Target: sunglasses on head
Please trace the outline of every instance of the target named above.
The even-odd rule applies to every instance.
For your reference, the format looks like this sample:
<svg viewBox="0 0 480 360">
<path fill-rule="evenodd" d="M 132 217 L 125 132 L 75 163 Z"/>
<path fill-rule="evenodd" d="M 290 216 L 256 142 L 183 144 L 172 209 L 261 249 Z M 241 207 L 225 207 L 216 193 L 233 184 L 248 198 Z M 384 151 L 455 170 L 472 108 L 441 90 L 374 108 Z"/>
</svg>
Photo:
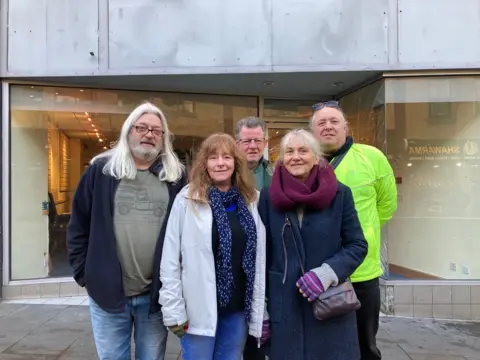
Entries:
<svg viewBox="0 0 480 360">
<path fill-rule="evenodd" d="M 318 111 L 326 107 L 339 109 L 339 102 L 334 100 L 330 100 L 325 102 L 320 102 L 313 105 L 312 108 L 314 112 L 317 111 Z"/>
</svg>

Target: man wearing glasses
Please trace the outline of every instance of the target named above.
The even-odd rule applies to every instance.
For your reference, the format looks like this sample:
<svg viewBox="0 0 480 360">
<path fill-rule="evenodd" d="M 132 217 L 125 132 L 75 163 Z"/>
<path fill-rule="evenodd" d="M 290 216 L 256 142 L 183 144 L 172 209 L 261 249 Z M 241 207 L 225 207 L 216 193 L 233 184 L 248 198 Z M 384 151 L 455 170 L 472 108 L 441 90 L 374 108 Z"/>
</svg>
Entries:
<svg viewBox="0 0 480 360">
<path fill-rule="evenodd" d="M 67 240 L 69 259 L 76 282 L 88 292 L 93 333 L 99 359 L 130 359 L 132 336 L 133 332 L 135 345 L 135 359 L 148 360 L 163 360 L 166 352 L 167 332 L 158 300 L 160 287 L 159 270 L 167 222 L 174 199 L 186 182 L 184 168 L 173 151 L 172 138 L 163 112 L 151 103 L 145 103 L 133 110 L 124 123 L 116 146 L 100 154 L 93 159 L 81 178 L 74 196 L 71 219 L 68 227 Z"/>
<path fill-rule="evenodd" d="M 264 151 L 266 144 L 266 123 L 262 120 L 252 116 L 239 120 L 236 126 L 235 132 L 238 148 L 245 153 L 249 169 L 253 171 L 257 190 L 270 186 L 272 173 L 268 162 L 263 156 Z M 262 349 L 259 349 L 257 340 L 254 337 L 248 336 L 243 355 L 243 360 L 265 360 L 265 356 Z"/>
<path fill-rule="evenodd" d="M 376 148 L 368 145 L 354 143 L 353 138 L 348 135 L 348 124 L 342 109 L 336 101 L 329 101 L 314 105 L 310 125 L 314 134 L 321 144 L 328 160 L 334 168 L 338 180 L 351 188 L 356 208 L 368 246 L 368 254 L 364 261 L 351 277 L 357 295 L 361 303 L 361 307 L 357 312 L 358 337 L 362 360 L 376 360 L 381 359 L 381 354 L 376 344 L 376 335 L 379 327 L 380 297 L 379 278 L 383 273 L 380 254 L 381 250 L 381 227 L 392 218 L 397 206 L 397 193 L 395 179 L 392 168 L 384 154 Z"/>
<path fill-rule="evenodd" d="M 267 142 L 266 139 L 266 123 L 262 120 L 256 117 L 251 116 L 238 121 L 235 132 L 237 143 L 240 149 L 245 153 L 248 167 L 252 170 L 255 178 L 256 188 L 259 190 L 270 185 L 271 181 L 271 170 L 268 162 L 263 156 L 264 150 Z"/>
</svg>

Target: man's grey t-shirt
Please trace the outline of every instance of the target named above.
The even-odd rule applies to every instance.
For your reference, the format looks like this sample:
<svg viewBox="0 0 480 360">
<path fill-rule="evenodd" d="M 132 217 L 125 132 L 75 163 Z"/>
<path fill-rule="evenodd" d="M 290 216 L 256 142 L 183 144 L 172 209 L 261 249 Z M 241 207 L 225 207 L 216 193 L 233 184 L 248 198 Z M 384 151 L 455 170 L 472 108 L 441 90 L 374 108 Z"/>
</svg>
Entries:
<svg viewBox="0 0 480 360">
<path fill-rule="evenodd" d="M 147 292 L 152 282 L 152 276 L 158 276 L 153 268 L 155 248 L 167 209 L 169 198 L 168 189 L 166 183 L 160 181 L 158 177 L 147 170 L 143 171 L 138 170 L 134 180 L 123 179 L 118 186 L 115 196 L 114 217 L 114 227 L 118 257 L 122 267 L 125 296 L 134 296 Z"/>
</svg>

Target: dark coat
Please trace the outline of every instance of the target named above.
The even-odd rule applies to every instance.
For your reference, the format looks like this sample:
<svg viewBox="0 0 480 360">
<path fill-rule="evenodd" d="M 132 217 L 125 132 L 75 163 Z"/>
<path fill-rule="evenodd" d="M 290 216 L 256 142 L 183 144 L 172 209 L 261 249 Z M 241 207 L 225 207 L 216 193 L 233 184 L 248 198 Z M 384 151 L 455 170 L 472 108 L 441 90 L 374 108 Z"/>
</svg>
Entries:
<svg viewBox="0 0 480 360">
<path fill-rule="evenodd" d="M 67 232 L 67 245 L 70 265 L 72 266 L 75 280 L 80 287 L 86 287 L 89 296 L 105 311 L 113 313 L 124 312 L 126 304 L 126 300 L 123 289 L 123 279 L 121 266 L 117 254 L 113 221 L 114 203 L 115 193 L 120 181 L 101 172 L 106 161 L 100 160 L 88 167 L 82 176 L 74 196 L 72 207 L 72 213 Z M 166 227 L 173 202 L 177 194 L 186 183 L 186 176 L 176 183 L 167 183 L 169 195 L 169 201 L 166 213 L 157 242 L 154 257 L 154 273 L 150 290 L 150 312 L 154 313 L 160 310 L 158 299 L 161 285 L 159 277 L 160 264 Z M 162 167 L 161 162 L 156 162 L 149 169 L 153 174 L 158 175 Z"/>
<path fill-rule="evenodd" d="M 302 275 L 292 236 L 294 230 L 302 260 L 306 271 L 319 267 L 325 262 L 332 268 L 341 282 L 345 281 L 363 261 L 367 253 L 367 245 L 355 209 L 351 190 L 340 182 L 336 195 L 329 208 L 321 211 L 305 210 L 301 229 L 295 212 L 287 212 L 293 228 L 286 227 L 284 232 L 285 248 L 282 244 L 282 229 L 285 222 L 286 213 L 274 210 L 270 201 L 268 189 L 261 190 L 259 206 L 260 214 L 267 230 L 267 293 L 271 330 L 271 339 L 268 351 L 270 360 L 360 360 L 355 313 L 324 321 L 314 319 L 312 305 L 297 291 L 296 282 Z M 288 257 L 285 261 L 285 249 Z M 283 279 L 286 274 L 286 278 L 283 284 Z"/>
</svg>

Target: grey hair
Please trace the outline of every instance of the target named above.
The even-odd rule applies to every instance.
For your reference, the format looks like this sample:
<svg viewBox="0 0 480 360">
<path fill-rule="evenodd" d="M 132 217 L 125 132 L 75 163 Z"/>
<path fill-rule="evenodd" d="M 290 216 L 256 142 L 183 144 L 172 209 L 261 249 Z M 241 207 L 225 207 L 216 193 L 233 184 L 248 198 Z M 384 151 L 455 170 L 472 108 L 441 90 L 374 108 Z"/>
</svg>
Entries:
<svg viewBox="0 0 480 360">
<path fill-rule="evenodd" d="M 235 136 L 237 140 L 239 140 L 242 127 L 253 128 L 261 127 L 263 132 L 264 138 L 266 138 L 267 126 L 264 120 L 254 116 L 248 116 L 250 117 L 243 118 L 237 122 L 235 130 Z"/>
<path fill-rule="evenodd" d="M 293 138 L 299 138 L 303 141 L 304 145 L 312 151 L 314 157 L 319 160 L 323 159 L 324 154 L 322 150 L 321 146 L 317 140 L 314 136 L 309 130 L 300 128 L 289 131 L 282 139 L 280 143 L 280 152 L 278 157 L 277 164 L 283 163 L 284 154 L 289 143 Z"/>
<path fill-rule="evenodd" d="M 175 182 L 180 180 L 185 169 L 173 149 L 172 138 L 172 134 L 169 129 L 165 116 L 161 110 L 153 104 L 146 102 L 134 109 L 127 118 L 122 127 L 120 136 L 115 147 L 96 156 L 91 161 L 92 164 L 97 161 L 104 158 L 108 159 L 103 168 L 103 173 L 111 176 L 117 179 L 134 179 L 137 172 L 136 166 L 128 142 L 129 133 L 132 127 L 139 118 L 145 114 L 152 114 L 157 116 L 161 121 L 164 133 L 163 136 L 163 144 L 161 152 L 159 156 L 161 158 L 163 166 L 159 174 L 159 179 L 162 181 Z"/>
</svg>

